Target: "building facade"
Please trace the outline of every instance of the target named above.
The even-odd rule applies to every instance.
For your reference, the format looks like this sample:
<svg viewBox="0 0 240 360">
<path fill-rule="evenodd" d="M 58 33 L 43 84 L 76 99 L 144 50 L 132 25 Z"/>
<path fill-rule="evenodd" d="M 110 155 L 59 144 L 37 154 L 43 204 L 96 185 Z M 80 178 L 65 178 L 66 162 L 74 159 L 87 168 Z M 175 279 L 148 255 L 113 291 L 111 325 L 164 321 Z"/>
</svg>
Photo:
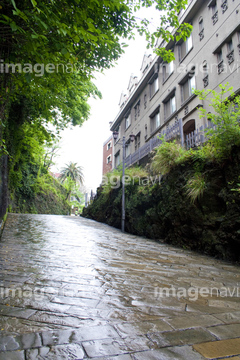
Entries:
<svg viewBox="0 0 240 360">
<path fill-rule="evenodd" d="M 185 41 L 171 41 L 167 43 L 163 42 L 159 45 L 174 52 L 175 60 L 170 63 L 165 63 L 161 57 L 144 56 L 141 69 L 142 76 L 139 80 L 131 74 L 127 94 L 122 94 L 120 100 L 120 110 L 111 127 L 111 131 L 117 131 L 119 135 L 114 144 L 113 157 L 114 167 L 118 166 L 122 160 L 122 150 L 120 138 L 126 137 L 126 162 L 127 166 L 137 162 L 141 162 L 153 148 L 159 144 L 158 136 L 162 133 L 168 134 L 168 138 L 180 135 L 183 145 L 192 133 L 203 126 L 207 126 L 208 120 L 199 117 L 199 108 L 203 107 L 210 113 L 211 109 L 206 100 L 200 100 L 194 93 L 194 89 L 208 89 L 217 90 L 219 85 L 229 83 L 236 94 L 240 93 L 240 5 L 238 0 L 189 0 L 188 7 L 179 14 L 180 22 L 186 22 L 192 24 L 193 30 L 189 38 Z M 132 144 L 128 139 L 131 133 L 135 135 L 135 140 Z"/>
<path fill-rule="evenodd" d="M 112 158 L 113 154 L 113 139 L 111 135 L 104 143 L 103 146 L 103 161 L 102 174 L 104 175 L 108 172 L 112 170 L 113 160 Z"/>
</svg>

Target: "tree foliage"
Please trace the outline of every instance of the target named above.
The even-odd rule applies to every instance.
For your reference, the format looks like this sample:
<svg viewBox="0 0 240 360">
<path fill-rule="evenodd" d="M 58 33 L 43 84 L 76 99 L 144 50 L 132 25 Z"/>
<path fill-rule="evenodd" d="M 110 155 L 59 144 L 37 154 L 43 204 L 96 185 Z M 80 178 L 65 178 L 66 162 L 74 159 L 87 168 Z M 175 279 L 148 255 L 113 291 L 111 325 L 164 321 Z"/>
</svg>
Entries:
<svg viewBox="0 0 240 360">
<path fill-rule="evenodd" d="M 186 192 L 193 202 L 200 197 L 201 197 L 206 188 L 204 169 L 207 163 L 217 163 L 221 164 L 231 159 L 232 147 L 240 147 L 240 96 L 236 96 L 229 84 L 219 85 L 219 91 L 209 90 L 195 91 L 196 95 L 202 100 L 208 101 L 213 110 L 210 114 L 205 108 L 200 108 L 200 117 L 207 119 L 211 125 L 206 130 L 207 141 L 196 149 L 187 150 L 175 141 L 169 142 L 162 139 L 162 144 L 158 147 L 152 163 L 152 170 L 164 174 L 169 173 L 174 167 L 188 163 L 192 163 L 192 171 L 186 185 Z"/>
<path fill-rule="evenodd" d="M 121 39 L 132 37 L 134 29 L 146 34 L 149 44 L 154 45 L 156 38 L 160 37 L 164 40 L 168 40 L 174 37 L 171 29 L 178 29 L 177 36 L 185 38 L 189 33 L 191 27 L 187 24 L 179 24 L 177 13 L 186 5 L 187 0 L 117 0 L 113 1 L 105 0 L 57 0 L 23 0 L 19 3 L 12 0 L 2 0 L 1 5 L 0 21 L 1 25 L 0 37 L 1 41 L 0 56 L 3 76 L 1 82 L 1 117 L 6 116 L 7 105 L 11 99 L 16 100 L 22 94 L 32 101 L 38 117 L 49 120 L 53 119 L 58 124 L 61 117 L 54 109 L 59 109 L 64 120 L 64 125 L 71 121 L 73 125 L 80 124 L 87 118 L 89 111 L 86 101 L 90 94 L 99 95 L 96 89 L 90 81 L 95 70 L 109 68 L 112 64 L 124 52 L 124 45 Z M 164 15 L 159 16 L 159 26 L 152 35 L 148 28 L 149 20 L 142 19 L 140 25 L 134 12 L 141 8 L 155 6 L 157 11 L 165 11 Z M 7 64 L 14 64 L 9 68 Z"/>
<path fill-rule="evenodd" d="M 51 142 L 54 136 L 48 128 L 48 123 L 54 124 L 58 131 L 70 125 L 81 125 L 89 116 L 90 111 L 88 100 L 90 96 L 102 97 L 92 80 L 96 71 L 101 71 L 112 66 L 124 51 L 124 40 L 133 37 L 135 31 L 145 35 L 152 47 L 156 42 L 156 38 L 160 37 L 165 41 L 174 38 L 187 37 L 191 29 L 189 24 L 180 24 L 177 15 L 181 8 L 187 4 L 187 0 L 53 0 L 2 0 L 0 5 L 0 155 L 8 154 L 10 161 L 10 184 L 14 183 L 11 179 L 16 178 L 18 184 L 22 181 L 22 189 L 26 184 L 22 178 L 24 172 L 27 178 L 28 171 L 35 176 L 39 165 L 36 159 L 32 160 L 38 153 L 39 145 L 42 151 L 43 137 L 45 142 Z M 147 8 L 154 5 L 159 14 L 159 25 L 154 33 L 150 32 L 148 26 L 150 22 L 146 19 L 141 19 L 140 24 L 136 11 L 140 8 Z M 172 55 L 160 49 L 159 54 L 167 57 L 169 61 Z M 35 171 L 29 169 L 27 164 L 37 164 Z M 31 128 L 36 130 L 36 134 L 29 136 Z M 26 136 L 22 143 L 20 136 Z M 33 142 L 37 147 L 33 151 Z"/>
<path fill-rule="evenodd" d="M 77 163 L 69 162 L 69 164 L 66 164 L 66 165 L 61 171 L 60 179 L 63 183 L 66 179 L 70 178 L 75 184 L 78 183 L 82 186 L 84 178 L 83 173 L 83 169 L 82 167 L 77 165 Z"/>
</svg>

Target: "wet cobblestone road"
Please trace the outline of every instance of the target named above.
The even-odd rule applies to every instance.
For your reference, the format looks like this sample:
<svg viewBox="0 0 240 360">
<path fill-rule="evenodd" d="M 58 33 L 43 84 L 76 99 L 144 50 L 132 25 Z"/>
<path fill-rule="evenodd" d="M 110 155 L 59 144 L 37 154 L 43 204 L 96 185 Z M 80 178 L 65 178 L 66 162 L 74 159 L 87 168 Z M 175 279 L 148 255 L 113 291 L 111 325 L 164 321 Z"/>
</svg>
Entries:
<svg viewBox="0 0 240 360">
<path fill-rule="evenodd" d="M 240 268 L 230 264 L 132 235 L 124 234 L 111 227 L 78 217 L 43 215 L 23 215 L 9 214 L 0 244 L 0 333 L 0 360 L 50 360 L 73 359 L 124 360 L 217 359 L 240 359 Z"/>
</svg>

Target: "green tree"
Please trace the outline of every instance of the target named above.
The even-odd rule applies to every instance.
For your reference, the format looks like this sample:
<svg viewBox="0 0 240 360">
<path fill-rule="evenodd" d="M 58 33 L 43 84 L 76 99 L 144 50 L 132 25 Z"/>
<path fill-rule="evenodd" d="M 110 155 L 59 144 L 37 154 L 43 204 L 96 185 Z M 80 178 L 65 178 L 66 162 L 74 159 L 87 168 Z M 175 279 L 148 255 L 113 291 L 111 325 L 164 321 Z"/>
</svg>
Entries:
<svg viewBox="0 0 240 360">
<path fill-rule="evenodd" d="M 2 118 L 7 115 L 10 100 L 17 100 L 20 94 L 29 98 L 33 101 L 39 117 L 47 119 L 54 117 L 55 122 L 59 122 L 59 113 L 53 112 L 57 108 L 64 116 L 64 120 L 72 121 L 74 125 L 79 124 L 89 114 L 84 111 L 87 96 L 97 93 L 91 82 L 93 72 L 98 69 L 109 68 L 112 64 L 124 51 L 124 44 L 121 39 L 132 37 L 134 28 L 145 35 L 152 46 L 158 36 L 167 41 L 175 36 L 186 38 L 192 27 L 188 24 L 179 24 L 177 13 L 186 5 L 187 0 L 117 0 L 113 1 L 105 0 L 90 0 L 86 1 L 78 0 L 60 0 L 56 1 L 40 0 L 23 0 L 19 3 L 12 0 L 2 0 L 1 5 L 0 21 L 2 25 L 1 34 L 0 56 L 4 70 L 0 85 L 1 89 L 1 103 L 0 113 Z M 159 26 L 152 35 L 148 29 L 149 20 L 142 19 L 140 25 L 134 12 L 141 7 L 155 6 L 157 11 L 165 11 L 165 14 L 159 17 Z M 174 28 L 178 30 L 176 36 L 170 31 Z M 81 115 L 75 114 L 73 109 L 80 111 Z M 6 64 L 13 64 L 10 68 Z"/>
<path fill-rule="evenodd" d="M 78 183 L 81 185 L 83 184 L 84 177 L 83 175 L 83 171 L 82 167 L 77 165 L 77 163 L 69 162 L 69 164 L 65 164 L 67 165 L 61 170 L 60 180 L 64 183 L 66 179 L 70 178 L 75 184 Z"/>
<path fill-rule="evenodd" d="M 109 68 L 121 55 L 124 51 L 124 39 L 133 37 L 134 30 L 145 33 L 150 45 L 154 44 L 157 37 L 161 37 L 165 42 L 174 37 L 186 39 L 192 29 L 189 24 L 179 24 L 177 14 L 187 3 L 187 0 L 85 0 L 2 0 L 0 4 L 0 107 L 0 154 L 8 154 L 11 159 L 10 172 L 14 175 L 14 169 L 21 164 L 20 146 L 12 140 L 17 141 L 15 134 L 24 133 L 24 125 L 40 127 L 46 141 L 52 141 L 53 135 L 47 128 L 47 123 L 51 123 L 59 130 L 65 128 L 68 124 L 80 125 L 88 118 L 90 109 L 87 102 L 90 96 L 101 97 L 100 93 L 92 82 L 95 72 Z M 159 18 L 159 26 L 152 35 L 148 29 L 149 20 L 143 18 L 139 24 L 135 11 L 142 7 L 155 6 L 157 11 L 164 11 L 164 15 Z M 159 48 L 159 54 L 165 56 L 169 60 L 173 55 Z M 172 32 L 173 28 L 177 30 L 174 36 Z M 28 143 L 23 150 L 28 148 Z"/>
<path fill-rule="evenodd" d="M 206 133 L 208 140 L 206 146 L 201 149 L 201 154 L 204 154 L 216 161 L 221 162 L 229 158 L 233 146 L 240 146 L 240 128 L 239 124 L 240 118 L 240 96 L 235 94 L 232 86 L 231 88 L 228 83 L 224 85 L 219 85 L 219 91 L 209 90 L 195 91 L 199 98 L 208 102 L 213 111 L 210 114 L 205 108 L 200 108 L 200 117 L 204 118 L 209 120 L 213 126 L 207 129 Z"/>
</svg>

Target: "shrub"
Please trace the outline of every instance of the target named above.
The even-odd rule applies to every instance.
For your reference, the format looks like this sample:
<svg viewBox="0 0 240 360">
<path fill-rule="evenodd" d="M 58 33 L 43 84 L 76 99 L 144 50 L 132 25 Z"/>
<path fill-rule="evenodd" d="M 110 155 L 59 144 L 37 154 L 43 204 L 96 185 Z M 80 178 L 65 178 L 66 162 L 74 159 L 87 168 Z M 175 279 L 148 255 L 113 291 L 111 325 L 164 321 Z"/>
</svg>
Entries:
<svg viewBox="0 0 240 360">
<path fill-rule="evenodd" d="M 187 195 L 191 200 L 192 203 L 194 203 L 196 199 L 198 199 L 203 195 L 205 188 L 206 190 L 206 185 L 204 177 L 204 175 L 199 173 L 195 173 L 194 175 L 190 177 L 185 186 L 187 194 Z"/>
<path fill-rule="evenodd" d="M 186 149 L 182 148 L 180 144 L 177 144 L 175 140 L 172 142 L 168 142 L 163 139 L 162 138 L 163 142 L 162 143 L 157 149 L 156 155 L 154 157 L 152 163 L 152 170 L 156 173 L 160 173 L 163 175 L 167 173 L 175 166 L 183 160 L 185 153 L 186 155 Z"/>
</svg>

